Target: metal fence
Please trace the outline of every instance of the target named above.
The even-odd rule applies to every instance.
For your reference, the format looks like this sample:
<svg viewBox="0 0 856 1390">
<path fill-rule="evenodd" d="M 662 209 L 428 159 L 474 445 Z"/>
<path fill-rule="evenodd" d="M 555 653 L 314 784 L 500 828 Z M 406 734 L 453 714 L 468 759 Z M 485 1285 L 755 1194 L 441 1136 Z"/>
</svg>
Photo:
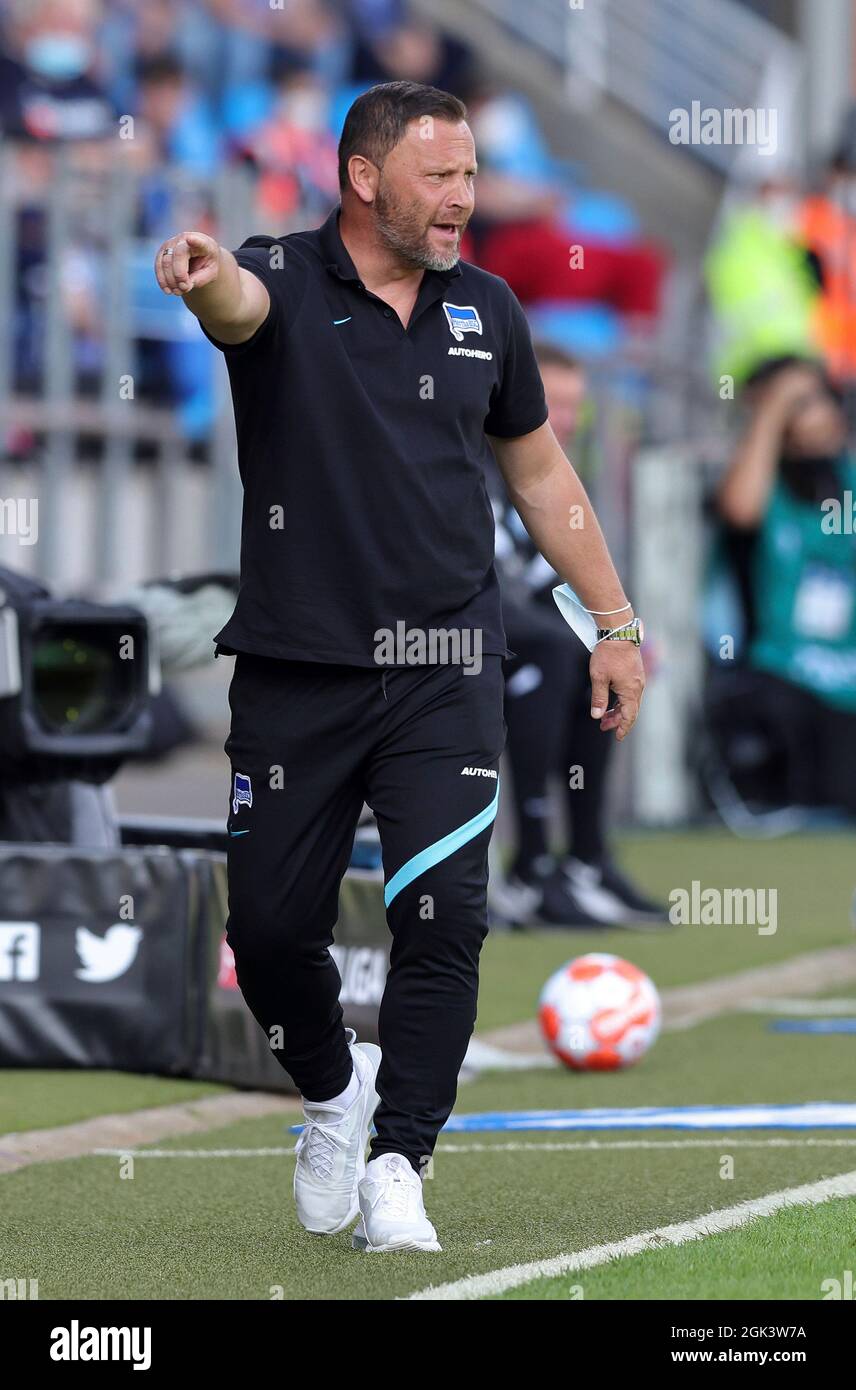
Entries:
<svg viewBox="0 0 856 1390">
<path fill-rule="evenodd" d="M 252 176 L 243 168 L 227 168 L 204 184 L 175 169 L 157 172 L 158 195 L 169 208 L 155 234 L 140 226 L 150 188 L 116 141 L 98 169 L 82 168 L 74 150 L 56 150 L 40 183 L 28 182 L 14 150 L 4 150 L 0 202 L 0 383 L 0 561 L 34 574 L 60 591 L 74 589 L 107 593 L 119 586 L 175 571 L 238 568 L 241 502 L 231 405 L 224 363 L 182 303 L 160 292 L 151 267 L 160 239 L 187 226 L 207 226 L 225 245 L 237 245 L 258 227 Z M 616 358 L 593 369 L 601 466 L 600 499 L 607 530 L 620 558 L 627 553 L 627 468 L 637 441 L 697 435 L 707 388 L 677 356 L 671 361 L 654 348 L 630 362 Z M 145 358 L 154 349 L 178 373 L 185 353 L 193 359 L 191 400 L 168 400 L 170 390 L 144 392 Z"/>
<path fill-rule="evenodd" d="M 157 171 L 157 194 L 172 213 L 155 234 L 142 225 L 141 212 L 153 190 L 145 175 L 134 170 L 119 140 L 100 153 L 98 169 L 87 168 L 78 149 L 39 152 L 40 178 L 28 181 L 28 160 L 13 148 L 3 149 L 0 188 L 0 494 L 0 561 L 33 573 L 61 589 L 110 587 L 174 570 L 238 567 L 240 496 L 228 384 L 222 362 L 180 301 L 161 295 L 151 268 L 160 239 L 188 225 L 210 225 L 225 244 L 237 245 L 255 226 L 253 181 L 245 169 L 229 168 L 204 185 L 175 170 Z M 145 353 L 177 358 L 188 348 L 194 356 L 190 396 L 203 397 L 203 408 L 168 391 L 143 393 Z M 36 537 L 14 523 L 28 508 L 37 518 Z"/>
</svg>

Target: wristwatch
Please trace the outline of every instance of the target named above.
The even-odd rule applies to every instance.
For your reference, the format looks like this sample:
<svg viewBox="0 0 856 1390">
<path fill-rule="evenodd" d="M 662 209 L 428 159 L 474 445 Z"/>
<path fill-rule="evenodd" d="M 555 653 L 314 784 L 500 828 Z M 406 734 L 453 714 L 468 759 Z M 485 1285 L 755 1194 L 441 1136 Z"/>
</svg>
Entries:
<svg viewBox="0 0 856 1390">
<path fill-rule="evenodd" d="M 624 625 L 610 629 L 597 629 L 596 636 L 596 643 L 606 640 L 631 642 L 638 647 L 642 644 L 644 637 L 644 626 L 642 620 L 637 617 Z"/>
</svg>

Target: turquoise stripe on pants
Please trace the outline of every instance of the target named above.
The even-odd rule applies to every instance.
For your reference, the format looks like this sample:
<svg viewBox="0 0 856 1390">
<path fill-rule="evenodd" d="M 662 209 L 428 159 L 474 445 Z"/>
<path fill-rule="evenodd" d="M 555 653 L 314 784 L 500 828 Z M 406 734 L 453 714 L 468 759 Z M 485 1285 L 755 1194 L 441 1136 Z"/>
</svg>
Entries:
<svg viewBox="0 0 856 1390">
<path fill-rule="evenodd" d="M 385 886 L 384 895 L 385 906 L 388 907 L 400 891 L 424 872 L 451 855 L 492 823 L 497 814 L 499 799 L 499 778 L 493 801 L 482 811 L 465 823 L 411 858 L 397 871 Z"/>
</svg>

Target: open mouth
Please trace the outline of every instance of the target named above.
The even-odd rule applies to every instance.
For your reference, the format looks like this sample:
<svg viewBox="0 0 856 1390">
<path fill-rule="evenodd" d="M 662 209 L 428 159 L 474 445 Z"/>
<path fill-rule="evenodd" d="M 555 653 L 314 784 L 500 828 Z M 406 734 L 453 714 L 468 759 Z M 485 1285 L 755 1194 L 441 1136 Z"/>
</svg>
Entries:
<svg viewBox="0 0 856 1390">
<path fill-rule="evenodd" d="M 456 238 L 461 230 L 459 224 L 449 223 L 440 223 L 436 224 L 432 224 L 435 230 L 439 231 L 442 235 L 450 239 Z"/>
</svg>

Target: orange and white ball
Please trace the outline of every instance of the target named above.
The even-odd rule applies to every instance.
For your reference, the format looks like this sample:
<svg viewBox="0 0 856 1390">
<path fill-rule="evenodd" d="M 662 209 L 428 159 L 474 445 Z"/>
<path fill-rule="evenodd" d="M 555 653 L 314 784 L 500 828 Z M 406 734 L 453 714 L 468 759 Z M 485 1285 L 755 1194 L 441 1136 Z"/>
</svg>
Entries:
<svg viewBox="0 0 856 1390">
<path fill-rule="evenodd" d="M 566 1066 L 575 1070 L 612 1070 L 627 1067 L 640 1059 L 649 1049 L 659 1034 L 661 1019 L 660 999 L 653 982 L 642 970 L 622 958 L 607 953 L 591 953 L 571 960 L 548 979 L 540 996 L 538 1016 L 542 1032 L 549 1048 Z"/>
</svg>

